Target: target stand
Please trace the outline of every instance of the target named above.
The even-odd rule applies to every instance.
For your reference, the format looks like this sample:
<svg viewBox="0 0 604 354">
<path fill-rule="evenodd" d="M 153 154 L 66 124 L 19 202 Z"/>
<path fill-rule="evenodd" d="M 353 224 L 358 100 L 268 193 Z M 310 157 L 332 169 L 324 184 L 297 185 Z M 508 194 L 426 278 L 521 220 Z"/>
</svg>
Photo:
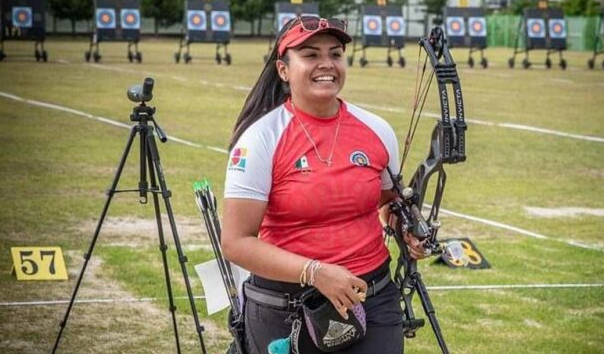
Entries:
<svg viewBox="0 0 604 354">
<path fill-rule="evenodd" d="M 231 30 L 230 9 L 228 3 L 225 1 L 185 0 L 183 36 L 180 41 L 178 50 L 174 55 L 175 62 L 178 63 L 182 60 L 185 64 L 191 63 L 192 58 L 190 51 L 190 43 L 216 43 L 216 50 L 214 58 L 217 64 L 224 62 L 227 66 L 231 64 L 232 58 L 228 51 L 228 45 L 230 42 Z M 223 49 L 223 55 L 219 54 L 221 49 Z"/>
<path fill-rule="evenodd" d="M 522 61 L 522 65 L 524 69 L 530 68 L 533 64 L 528 57 L 531 50 L 540 49 L 546 50 L 546 58 L 544 64 L 547 69 L 552 68 L 552 61 L 550 57 L 552 53 L 559 53 L 559 65 L 562 70 L 566 69 L 567 63 L 563 57 L 562 53 L 567 47 L 567 31 L 566 23 L 562 9 L 556 8 L 545 9 L 533 8 L 524 10 L 524 16 L 520 21 L 518 28 L 513 55 L 508 61 L 508 66 L 514 69 L 516 55 L 524 53 L 525 57 Z M 522 39 L 524 43 L 524 47 L 519 47 Z"/>
<path fill-rule="evenodd" d="M 142 62 L 142 54 L 138 49 L 138 43 L 140 39 L 140 25 L 141 21 L 140 12 L 140 0 L 95 0 L 94 3 L 95 28 L 90 41 L 89 50 L 85 52 L 85 59 L 88 63 L 92 58 L 96 64 L 102 57 L 100 53 L 100 42 L 107 41 L 120 42 L 124 41 L 128 42 L 127 51 L 127 58 L 129 62 Z"/>
<path fill-rule="evenodd" d="M 7 56 L 4 47 L 4 42 L 8 40 L 25 40 L 34 41 L 34 56 L 37 62 L 47 62 L 48 58 L 48 53 L 44 48 L 45 34 L 45 0 L 0 0 L 0 61 L 3 61 Z"/>
<path fill-rule="evenodd" d="M 588 60 L 588 69 L 594 69 L 596 61 L 598 55 L 604 54 L 604 0 L 600 11 L 599 23 L 596 29 L 597 32 L 594 38 L 593 53 L 592 58 Z M 602 62 L 602 67 L 604 70 L 604 59 Z"/>
<path fill-rule="evenodd" d="M 269 40 L 268 45 L 268 51 L 266 55 L 264 55 L 264 62 L 267 62 L 275 41 L 282 28 L 291 20 L 301 16 L 311 16 L 320 17 L 319 12 L 319 4 L 314 2 L 303 3 L 303 1 L 297 0 L 293 0 L 290 2 L 277 2 L 275 3 L 273 35 Z"/>
<path fill-rule="evenodd" d="M 487 29 L 485 16 L 483 8 L 475 7 L 445 7 L 443 10 L 443 15 L 446 26 L 445 27 L 448 43 L 450 48 L 460 47 L 461 48 L 469 48 L 468 64 L 471 69 L 475 64 L 472 54 L 476 52 L 480 53 L 480 64 L 485 70 L 488 66 L 488 60 L 484 55 L 484 51 L 487 47 Z"/>
<path fill-rule="evenodd" d="M 365 68 L 369 63 L 366 54 L 367 47 L 387 47 L 385 63 L 391 67 L 394 63 L 391 53 L 396 51 L 398 54 L 397 64 L 401 67 L 405 67 L 406 62 L 402 53 L 405 43 L 405 21 L 402 15 L 402 7 L 393 5 L 387 5 L 383 2 L 377 2 L 384 5 L 362 5 L 360 9 L 360 15 L 357 21 L 357 34 L 354 38 L 351 54 L 348 58 L 348 62 L 349 66 L 353 66 L 355 54 L 360 51 L 361 55 L 359 62 L 360 66 Z"/>
</svg>

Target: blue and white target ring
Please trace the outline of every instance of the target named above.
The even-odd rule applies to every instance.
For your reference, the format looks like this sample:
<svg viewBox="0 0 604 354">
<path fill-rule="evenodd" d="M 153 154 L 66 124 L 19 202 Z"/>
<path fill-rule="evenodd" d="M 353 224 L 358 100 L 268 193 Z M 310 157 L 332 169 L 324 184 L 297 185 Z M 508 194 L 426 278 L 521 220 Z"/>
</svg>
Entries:
<svg viewBox="0 0 604 354">
<path fill-rule="evenodd" d="M 486 37 L 487 35 L 486 20 L 484 17 L 469 17 L 468 20 L 468 31 L 470 36 L 473 37 Z"/>
<path fill-rule="evenodd" d="M 527 34 L 529 38 L 545 38 L 546 34 L 545 27 L 545 21 L 544 19 L 536 18 L 531 18 L 527 19 Z"/>
<path fill-rule="evenodd" d="M 548 23 L 549 27 L 550 38 L 560 39 L 564 39 L 567 35 L 566 30 L 566 23 L 564 19 L 550 19 Z"/>
<path fill-rule="evenodd" d="M 187 10 L 187 29 L 190 31 L 207 31 L 207 26 L 206 15 L 205 11 L 199 10 Z"/>
<path fill-rule="evenodd" d="M 404 18 L 401 16 L 388 16 L 386 17 L 387 31 L 387 35 L 390 36 L 404 36 L 405 34 L 405 25 Z"/>
<path fill-rule="evenodd" d="M 382 19 L 380 16 L 370 15 L 363 15 L 363 34 L 366 35 L 381 36 L 383 27 L 382 23 Z"/>
<path fill-rule="evenodd" d="M 277 19 L 277 29 L 279 33 L 287 23 L 291 20 L 297 17 L 295 13 L 279 13 Z"/>
<path fill-rule="evenodd" d="M 230 17 L 230 13 L 227 11 L 211 11 L 211 26 L 213 31 L 231 31 Z"/>
<path fill-rule="evenodd" d="M 465 27 L 464 18 L 460 16 L 455 16 L 451 17 L 447 17 L 446 22 L 447 35 L 450 36 L 464 36 L 465 34 Z"/>
<path fill-rule="evenodd" d="M 99 29 L 116 29 L 116 20 L 115 9 L 111 8 L 96 8 L 96 27 Z"/>
<path fill-rule="evenodd" d="M 120 14 L 121 22 L 121 28 L 125 29 L 140 30 L 140 13 L 139 9 L 121 9 L 121 16 Z"/>
<path fill-rule="evenodd" d="M 30 7 L 16 6 L 12 8 L 12 22 L 13 26 L 21 28 L 31 28 L 33 23 L 32 16 L 32 8 Z"/>
</svg>

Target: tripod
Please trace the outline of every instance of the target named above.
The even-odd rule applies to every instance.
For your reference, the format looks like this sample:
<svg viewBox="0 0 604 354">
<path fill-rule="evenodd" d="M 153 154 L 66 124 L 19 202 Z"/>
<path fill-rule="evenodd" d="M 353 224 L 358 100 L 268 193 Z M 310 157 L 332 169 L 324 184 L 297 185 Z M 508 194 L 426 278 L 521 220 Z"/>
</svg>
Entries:
<svg viewBox="0 0 604 354">
<path fill-rule="evenodd" d="M 107 198 L 91 242 L 87 252 L 84 256 L 84 262 L 64 317 L 60 324 L 60 329 L 53 348 L 52 353 L 56 352 L 76 296 L 99 235 L 101 228 L 113 197 L 116 193 L 129 192 L 138 192 L 140 204 L 147 204 L 147 194 L 151 193 L 153 201 L 167 290 L 176 343 L 177 353 L 181 354 L 177 323 L 175 314 L 176 308 L 172 291 L 167 258 L 167 246 L 164 239 L 159 200 L 159 194 L 163 197 L 170 226 L 182 271 L 195 324 L 203 354 L 206 354 L 202 333 L 205 329 L 200 323 L 191 289 L 186 266 L 187 258 L 184 254 L 180 243 L 170 202 L 171 193 L 167 188 L 159 155 L 153 132 L 156 131 L 161 142 L 167 142 L 167 137 L 154 118 L 155 108 L 146 105 L 152 98 L 154 79 L 146 78 L 143 85 L 134 85 L 128 91 L 129 100 L 140 104 L 134 107 L 130 119 L 139 123 L 132 127 L 127 143 L 110 188 L 107 192 Z M 128 156 L 136 135 L 140 135 L 140 177 L 138 189 L 117 190 L 117 186 Z M 147 171 L 150 181 L 150 187 L 147 179 Z M 150 121 L 154 125 L 149 125 Z"/>
</svg>

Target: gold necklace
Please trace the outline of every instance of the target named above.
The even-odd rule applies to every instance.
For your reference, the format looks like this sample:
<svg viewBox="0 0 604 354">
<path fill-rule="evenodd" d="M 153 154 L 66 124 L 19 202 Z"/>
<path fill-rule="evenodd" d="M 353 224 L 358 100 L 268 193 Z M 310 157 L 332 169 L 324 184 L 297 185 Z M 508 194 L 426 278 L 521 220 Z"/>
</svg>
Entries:
<svg viewBox="0 0 604 354">
<path fill-rule="evenodd" d="M 314 140 L 309 133 L 306 128 L 301 119 L 297 116 L 297 111 L 293 102 L 291 100 L 292 109 L 293 107 L 294 114 L 302 128 L 307 138 L 311 143 L 314 149 L 316 154 L 319 161 L 329 166 L 332 166 L 332 161 L 333 155 L 335 148 L 339 130 L 340 126 L 340 108 L 338 107 L 337 119 L 338 119 L 335 132 L 332 146 L 331 151 L 328 158 L 322 158 L 318 150 L 318 148 Z"/>
</svg>

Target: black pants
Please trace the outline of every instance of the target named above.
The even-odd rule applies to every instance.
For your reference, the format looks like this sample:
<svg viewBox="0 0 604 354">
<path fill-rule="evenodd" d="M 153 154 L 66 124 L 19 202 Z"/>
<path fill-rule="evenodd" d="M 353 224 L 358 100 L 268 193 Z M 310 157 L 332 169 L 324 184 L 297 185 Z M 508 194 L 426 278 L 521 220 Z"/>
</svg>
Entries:
<svg viewBox="0 0 604 354">
<path fill-rule="evenodd" d="M 403 315 L 400 305 L 400 294 L 394 283 L 391 282 L 377 294 L 367 299 L 363 304 L 366 313 L 367 331 L 365 338 L 351 346 L 337 353 L 356 354 L 403 354 L 403 330 L 402 323 Z M 268 354 L 268 345 L 274 340 L 288 337 L 291 331 L 291 324 L 286 322 L 291 313 L 286 310 L 280 310 L 248 300 L 245 306 L 245 338 L 248 354 Z M 318 354 L 322 353 L 313 343 L 304 324 L 299 337 L 299 354 Z M 387 265 L 361 278 L 368 281 L 381 279 L 388 270 Z M 283 284 L 256 278 L 251 281 L 258 286 L 266 285 L 274 290 L 285 287 Z"/>
</svg>

